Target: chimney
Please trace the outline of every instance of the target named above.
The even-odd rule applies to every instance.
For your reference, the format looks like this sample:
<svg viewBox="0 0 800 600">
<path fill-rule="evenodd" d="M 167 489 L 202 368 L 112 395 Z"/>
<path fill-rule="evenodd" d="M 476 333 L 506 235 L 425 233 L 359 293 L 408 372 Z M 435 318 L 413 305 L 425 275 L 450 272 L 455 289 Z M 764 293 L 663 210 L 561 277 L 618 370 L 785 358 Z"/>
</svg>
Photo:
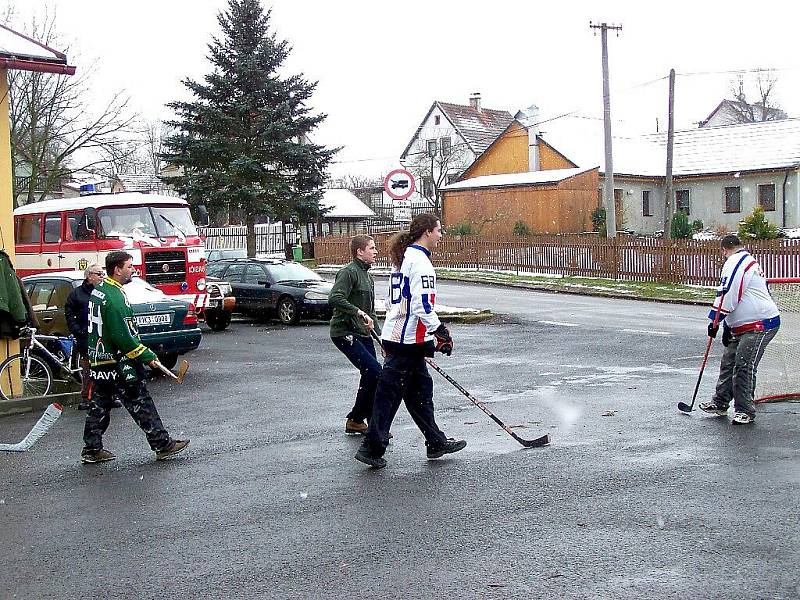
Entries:
<svg viewBox="0 0 800 600">
<path fill-rule="evenodd" d="M 538 123 L 540 116 L 538 107 L 533 104 L 519 113 L 524 115 L 524 124 L 527 128 L 528 132 L 529 162 L 529 171 L 540 171 L 540 160 L 538 138 L 540 131 Z"/>
<path fill-rule="evenodd" d="M 469 100 L 470 106 L 475 109 L 479 112 L 481 112 L 481 96 L 480 92 L 476 92 L 471 94 Z"/>
</svg>

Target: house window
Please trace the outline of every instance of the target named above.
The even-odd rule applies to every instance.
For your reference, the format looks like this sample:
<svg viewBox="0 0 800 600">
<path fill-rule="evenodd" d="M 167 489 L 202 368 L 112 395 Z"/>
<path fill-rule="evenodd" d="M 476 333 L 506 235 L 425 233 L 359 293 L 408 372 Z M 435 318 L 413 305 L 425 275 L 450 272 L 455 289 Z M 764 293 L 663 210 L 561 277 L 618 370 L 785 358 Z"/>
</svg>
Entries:
<svg viewBox="0 0 800 600">
<path fill-rule="evenodd" d="M 730 187 L 725 187 L 725 213 L 737 213 L 741 212 L 741 189 L 737 186 Z"/>
<path fill-rule="evenodd" d="M 758 192 L 759 204 L 763 207 L 764 211 L 775 211 L 775 185 L 773 184 L 758 185 Z"/>
<path fill-rule="evenodd" d="M 432 179 L 429 177 L 424 177 L 422 181 L 423 185 L 423 195 L 427 198 L 433 198 L 434 194 L 434 188 Z"/>
<path fill-rule="evenodd" d="M 428 140 L 427 143 L 427 152 L 428 156 L 435 156 L 437 151 L 437 140 L 433 139 L 435 140 Z"/>
<path fill-rule="evenodd" d="M 650 191 L 646 190 L 642 192 L 642 216 L 652 216 L 650 201 Z"/>
<path fill-rule="evenodd" d="M 438 115 L 435 116 L 434 117 L 434 125 L 440 125 L 440 124 L 441 117 Z"/>
<path fill-rule="evenodd" d="M 441 153 L 443 157 L 449 156 L 451 148 L 451 139 L 448 137 L 444 137 L 440 139 Z"/>
<path fill-rule="evenodd" d="M 689 190 L 675 190 L 675 205 L 676 211 L 682 211 L 688 216 L 690 213 Z"/>
</svg>

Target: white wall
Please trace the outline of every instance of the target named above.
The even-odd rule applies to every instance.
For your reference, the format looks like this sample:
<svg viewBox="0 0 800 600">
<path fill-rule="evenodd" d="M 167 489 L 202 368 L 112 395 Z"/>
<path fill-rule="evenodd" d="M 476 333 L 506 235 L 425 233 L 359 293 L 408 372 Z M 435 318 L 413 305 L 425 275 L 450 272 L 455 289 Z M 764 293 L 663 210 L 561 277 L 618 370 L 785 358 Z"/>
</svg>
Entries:
<svg viewBox="0 0 800 600">
<path fill-rule="evenodd" d="M 783 186 L 785 173 L 777 172 L 772 174 L 752 175 L 744 174 L 738 177 L 707 179 L 686 179 L 676 178 L 673 185 L 674 190 L 689 190 L 690 222 L 698 219 L 702 220 L 705 227 L 713 229 L 724 227 L 731 231 L 736 230 L 740 221 L 752 213 L 758 201 L 758 185 L 773 184 L 775 188 L 775 210 L 765 212 L 769 221 L 779 227 L 783 225 Z M 664 200 L 664 185 L 630 180 L 616 175 L 615 187 L 623 190 L 624 227 L 639 233 L 652 233 L 663 228 Z M 800 227 L 800 172 L 789 176 L 786 187 L 786 227 Z M 740 187 L 740 213 L 725 213 L 725 187 Z M 642 190 L 650 190 L 651 217 L 642 216 Z M 672 201 L 674 208 L 674 195 Z"/>
</svg>

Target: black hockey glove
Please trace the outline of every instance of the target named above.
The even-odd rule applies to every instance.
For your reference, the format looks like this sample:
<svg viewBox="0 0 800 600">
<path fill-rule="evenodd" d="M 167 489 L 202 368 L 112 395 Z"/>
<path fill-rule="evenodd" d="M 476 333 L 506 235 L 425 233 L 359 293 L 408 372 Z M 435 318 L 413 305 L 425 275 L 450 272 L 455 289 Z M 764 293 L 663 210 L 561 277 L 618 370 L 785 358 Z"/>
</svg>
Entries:
<svg viewBox="0 0 800 600">
<path fill-rule="evenodd" d="M 721 341 L 724 346 L 726 347 L 731 343 L 733 336 L 731 328 L 726 325 L 723 325 L 723 333 Z"/>
<path fill-rule="evenodd" d="M 708 326 L 708 336 L 711 338 L 715 338 L 717 334 L 719 327 L 719 323 L 715 324 L 714 322 L 710 322 Z"/>
<path fill-rule="evenodd" d="M 435 350 L 449 356 L 452 354 L 453 348 L 453 341 L 449 331 L 444 324 L 441 324 L 433 333 L 436 345 Z"/>
</svg>

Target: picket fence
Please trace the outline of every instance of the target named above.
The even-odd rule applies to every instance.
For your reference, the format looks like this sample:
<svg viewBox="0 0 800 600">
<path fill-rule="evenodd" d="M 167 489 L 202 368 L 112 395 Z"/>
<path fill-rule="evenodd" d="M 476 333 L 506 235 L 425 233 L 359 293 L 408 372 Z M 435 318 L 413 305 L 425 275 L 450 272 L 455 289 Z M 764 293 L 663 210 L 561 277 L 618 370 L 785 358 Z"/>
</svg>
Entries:
<svg viewBox="0 0 800 600">
<path fill-rule="evenodd" d="M 586 235 L 553 235 L 511 239 L 466 237 L 444 237 L 432 255 L 434 265 L 441 268 L 474 269 L 602 278 L 618 280 L 658 282 L 698 285 L 716 285 L 724 261 L 718 241 L 668 240 L 622 236 L 612 240 Z M 778 239 L 748 243 L 748 248 L 759 261 L 767 276 L 773 278 L 800 278 L 800 239 Z M 350 260 L 349 237 L 319 237 L 314 240 L 314 254 L 318 264 L 344 264 Z M 386 248 L 390 234 L 375 234 L 379 251 L 378 266 L 389 266 Z"/>
</svg>

